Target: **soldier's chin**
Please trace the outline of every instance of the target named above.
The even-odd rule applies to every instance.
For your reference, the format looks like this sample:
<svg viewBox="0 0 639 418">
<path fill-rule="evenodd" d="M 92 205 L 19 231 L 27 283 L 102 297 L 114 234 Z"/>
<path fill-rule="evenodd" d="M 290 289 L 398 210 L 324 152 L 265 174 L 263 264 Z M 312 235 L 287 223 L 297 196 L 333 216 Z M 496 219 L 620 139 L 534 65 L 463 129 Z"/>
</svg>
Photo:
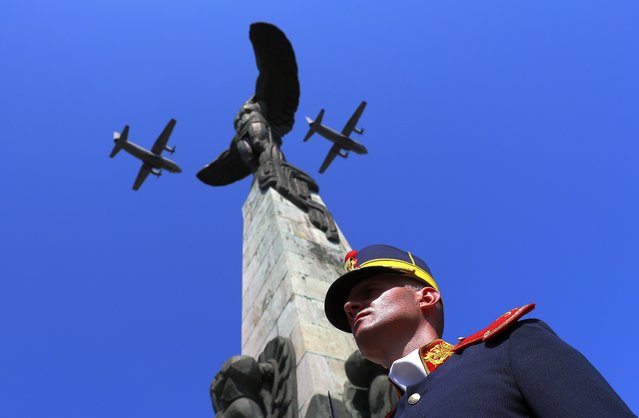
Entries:
<svg viewBox="0 0 639 418">
<path fill-rule="evenodd" d="M 361 338 L 356 340 L 356 344 L 359 350 L 363 357 L 372 362 L 380 365 L 384 366 L 382 359 L 380 355 L 379 348 L 380 340 L 371 337 L 365 339 Z"/>
<path fill-rule="evenodd" d="M 355 339 L 356 343 L 360 349 L 364 354 L 363 348 L 365 349 L 368 344 L 379 344 L 379 337 L 376 333 L 374 327 L 367 326 L 367 324 L 363 321 L 354 325 L 352 333 Z"/>
<path fill-rule="evenodd" d="M 361 332 L 366 332 L 368 319 L 371 319 L 367 317 L 369 316 L 363 316 L 355 321 L 352 325 L 352 334 L 356 339 Z"/>
</svg>

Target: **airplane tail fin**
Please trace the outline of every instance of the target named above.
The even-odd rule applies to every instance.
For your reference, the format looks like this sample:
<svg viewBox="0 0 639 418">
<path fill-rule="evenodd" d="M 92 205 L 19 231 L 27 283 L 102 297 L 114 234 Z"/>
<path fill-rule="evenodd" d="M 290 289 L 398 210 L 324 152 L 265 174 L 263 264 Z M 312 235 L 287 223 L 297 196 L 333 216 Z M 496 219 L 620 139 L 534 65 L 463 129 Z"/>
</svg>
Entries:
<svg viewBox="0 0 639 418">
<path fill-rule="evenodd" d="M 126 124 L 122 132 L 123 133 L 115 132 L 114 133 L 114 139 L 115 145 L 111 152 L 110 157 L 112 158 L 122 149 L 123 145 L 123 144 L 127 142 L 128 136 L 129 126 L 127 125 Z"/>
<path fill-rule="evenodd" d="M 310 128 L 308 132 L 304 138 L 304 142 L 308 141 L 311 137 L 317 130 L 317 127 L 321 125 L 324 113 L 324 109 L 321 109 L 316 119 L 314 120 L 313 120 L 308 117 L 306 117 L 307 123 L 309 124 Z"/>
</svg>

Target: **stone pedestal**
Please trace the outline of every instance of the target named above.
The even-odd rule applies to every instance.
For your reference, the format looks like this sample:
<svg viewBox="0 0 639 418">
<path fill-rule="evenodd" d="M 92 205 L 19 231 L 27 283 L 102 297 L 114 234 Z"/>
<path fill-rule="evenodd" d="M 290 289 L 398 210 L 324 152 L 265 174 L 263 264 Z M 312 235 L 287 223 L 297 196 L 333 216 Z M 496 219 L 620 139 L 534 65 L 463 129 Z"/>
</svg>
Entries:
<svg viewBox="0 0 639 418">
<path fill-rule="evenodd" d="M 299 417 L 306 417 L 310 407 L 311 412 L 328 411 L 326 397 L 328 390 L 339 402 L 346 379 L 343 363 L 356 348 L 352 336 L 333 328 L 323 314 L 324 295 L 329 286 L 343 271 L 343 257 L 350 248 L 340 230 L 340 244 L 335 244 L 327 240 L 324 233 L 313 226 L 308 219 L 307 215 L 272 189 L 261 191 L 255 182 L 243 207 L 244 226 L 243 230 L 242 317 L 242 354 L 257 357 L 269 341 L 278 335 L 292 339 L 296 354 Z M 313 198 L 320 201 L 319 196 Z"/>
</svg>

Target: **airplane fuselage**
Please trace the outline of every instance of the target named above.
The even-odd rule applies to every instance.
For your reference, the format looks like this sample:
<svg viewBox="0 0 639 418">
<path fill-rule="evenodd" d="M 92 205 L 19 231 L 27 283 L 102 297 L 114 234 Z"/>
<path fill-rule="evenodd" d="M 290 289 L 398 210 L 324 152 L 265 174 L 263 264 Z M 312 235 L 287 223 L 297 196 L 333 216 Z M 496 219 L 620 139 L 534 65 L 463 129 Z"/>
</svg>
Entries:
<svg viewBox="0 0 639 418">
<path fill-rule="evenodd" d="M 134 143 L 128 141 L 122 143 L 122 148 L 128 153 L 148 164 L 154 168 L 162 169 L 174 173 L 179 173 L 183 170 L 174 162 L 167 158 L 154 154 L 148 150 L 141 147 Z"/>
<path fill-rule="evenodd" d="M 313 123 L 312 126 L 315 131 L 323 137 L 336 144 L 342 149 L 347 151 L 351 151 L 360 154 L 367 154 L 368 152 L 367 148 L 362 144 L 328 127 L 321 124 Z"/>
</svg>

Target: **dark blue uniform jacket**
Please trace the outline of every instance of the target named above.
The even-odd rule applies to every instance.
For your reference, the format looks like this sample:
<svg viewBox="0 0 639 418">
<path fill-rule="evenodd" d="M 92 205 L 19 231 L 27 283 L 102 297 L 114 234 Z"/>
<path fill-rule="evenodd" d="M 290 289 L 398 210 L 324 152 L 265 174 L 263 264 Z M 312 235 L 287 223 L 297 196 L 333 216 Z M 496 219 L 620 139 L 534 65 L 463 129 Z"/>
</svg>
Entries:
<svg viewBox="0 0 639 418">
<path fill-rule="evenodd" d="M 605 380 L 581 354 L 564 342 L 542 321 L 531 319 L 518 322 L 491 340 L 466 347 L 461 353 L 454 354 L 420 383 L 407 388 L 407 392 L 399 399 L 394 418 L 423 417 L 433 418 L 448 417 L 541 417 L 556 418 L 595 417 L 599 418 L 635 416 Z M 422 396 L 413 406 L 407 402 L 408 397 L 415 392 Z"/>
</svg>

